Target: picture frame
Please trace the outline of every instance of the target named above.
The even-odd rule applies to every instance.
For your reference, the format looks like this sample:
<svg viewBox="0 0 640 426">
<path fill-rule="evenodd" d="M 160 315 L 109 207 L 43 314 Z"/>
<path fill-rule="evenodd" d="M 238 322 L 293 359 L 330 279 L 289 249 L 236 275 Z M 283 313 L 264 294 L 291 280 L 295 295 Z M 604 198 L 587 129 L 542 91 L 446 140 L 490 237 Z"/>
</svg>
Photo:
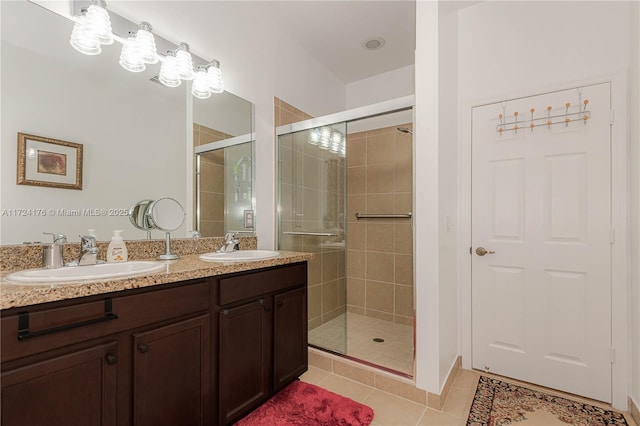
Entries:
<svg viewBox="0 0 640 426">
<path fill-rule="evenodd" d="M 19 132 L 18 137 L 17 162 L 17 184 L 66 189 L 82 190 L 83 162 L 83 145 L 71 142 Z"/>
</svg>

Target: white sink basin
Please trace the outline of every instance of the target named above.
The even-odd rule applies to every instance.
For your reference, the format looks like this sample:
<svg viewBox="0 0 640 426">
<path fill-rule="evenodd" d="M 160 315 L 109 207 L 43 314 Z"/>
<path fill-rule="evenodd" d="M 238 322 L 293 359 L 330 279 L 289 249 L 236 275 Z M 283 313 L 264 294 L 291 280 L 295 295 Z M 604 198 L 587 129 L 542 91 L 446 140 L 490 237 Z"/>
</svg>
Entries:
<svg viewBox="0 0 640 426">
<path fill-rule="evenodd" d="M 208 253 L 201 255 L 200 259 L 205 261 L 230 262 L 238 262 L 255 261 L 267 259 L 279 256 L 279 252 L 270 250 L 239 250 L 239 251 L 220 253 L 216 252 Z"/>
<path fill-rule="evenodd" d="M 150 261 L 129 261 L 120 263 L 109 263 L 81 266 L 67 266 L 55 269 L 32 269 L 15 272 L 7 276 L 7 280 L 23 283 L 37 283 L 60 282 L 123 278 L 148 274 L 161 271 L 165 268 L 165 264 L 160 262 Z"/>
</svg>

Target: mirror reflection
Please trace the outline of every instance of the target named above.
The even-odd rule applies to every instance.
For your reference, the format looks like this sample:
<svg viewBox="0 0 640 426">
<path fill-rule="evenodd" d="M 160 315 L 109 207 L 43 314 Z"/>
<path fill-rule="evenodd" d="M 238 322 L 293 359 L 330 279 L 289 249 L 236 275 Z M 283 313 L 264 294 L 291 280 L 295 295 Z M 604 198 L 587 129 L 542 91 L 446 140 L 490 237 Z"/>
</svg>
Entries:
<svg viewBox="0 0 640 426">
<path fill-rule="evenodd" d="M 43 241 L 42 231 L 66 234 L 70 241 L 78 241 L 78 235 L 95 228 L 98 240 L 107 240 L 114 229 L 126 229 L 124 236 L 126 240 L 147 238 L 147 231 L 129 226 L 129 209 L 133 203 L 145 197 L 152 199 L 170 197 L 187 207 L 187 222 L 174 232 L 175 237 L 184 237 L 195 227 L 193 220 L 195 213 L 191 202 L 193 181 L 187 165 L 195 160 L 188 155 L 192 145 L 193 122 L 199 122 L 233 137 L 250 133 L 252 126 L 252 104 L 226 91 L 204 100 L 192 98 L 188 83 L 176 88 L 167 88 L 151 80 L 159 70 L 151 66 L 141 73 L 129 73 L 119 66 L 120 48 L 106 45 L 98 56 L 81 55 L 68 44 L 73 23 L 67 19 L 28 1 L 3 2 L 1 18 L 2 129 L 1 166 L 1 245 Z M 82 190 L 76 190 L 16 184 L 17 164 L 17 136 L 20 132 L 76 143 L 83 145 Z M 154 229 L 152 238 L 162 238 L 163 234 Z M 186 106 L 193 101 L 193 112 Z M 206 118 L 196 120 L 197 113 Z"/>
</svg>

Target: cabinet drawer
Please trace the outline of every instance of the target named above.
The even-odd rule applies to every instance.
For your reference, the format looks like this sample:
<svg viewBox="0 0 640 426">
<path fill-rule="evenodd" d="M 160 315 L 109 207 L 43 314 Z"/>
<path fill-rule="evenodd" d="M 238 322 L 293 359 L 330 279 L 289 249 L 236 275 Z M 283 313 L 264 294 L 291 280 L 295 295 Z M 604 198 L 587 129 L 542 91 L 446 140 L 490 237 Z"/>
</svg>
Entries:
<svg viewBox="0 0 640 426">
<path fill-rule="evenodd" d="M 307 280 L 307 267 L 306 262 L 283 267 L 257 272 L 253 272 L 220 279 L 219 288 L 219 304 L 224 305 L 270 293 L 275 292 L 292 287 L 306 284 Z"/>
<path fill-rule="evenodd" d="M 126 330 L 208 309 L 210 285 L 207 280 L 161 290 L 153 289 L 147 292 L 126 296 L 113 297 L 114 294 L 105 294 L 102 299 L 83 303 L 81 298 L 76 304 L 59 307 L 54 306 L 25 308 L 23 312 L 1 319 L 1 341 L 2 351 L 1 358 L 3 362 L 61 347 L 74 343 L 120 332 Z M 19 328 L 24 329 L 26 317 L 28 324 L 28 335 L 19 339 Z"/>
</svg>

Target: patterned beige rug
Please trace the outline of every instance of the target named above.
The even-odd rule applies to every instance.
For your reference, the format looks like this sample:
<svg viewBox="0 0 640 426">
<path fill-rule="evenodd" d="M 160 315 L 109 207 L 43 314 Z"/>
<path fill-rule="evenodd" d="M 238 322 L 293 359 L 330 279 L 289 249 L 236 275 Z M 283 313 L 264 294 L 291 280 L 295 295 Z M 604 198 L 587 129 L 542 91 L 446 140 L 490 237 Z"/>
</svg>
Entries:
<svg viewBox="0 0 640 426">
<path fill-rule="evenodd" d="M 478 385 L 467 422 L 467 426 L 493 426 L 510 425 L 516 423 L 529 426 L 536 425 L 542 426 L 567 425 L 594 426 L 605 425 L 628 426 L 624 416 L 620 413 L 553 395 L 504 382 L 500 380 L 481 376 Z"/>
</svg>

